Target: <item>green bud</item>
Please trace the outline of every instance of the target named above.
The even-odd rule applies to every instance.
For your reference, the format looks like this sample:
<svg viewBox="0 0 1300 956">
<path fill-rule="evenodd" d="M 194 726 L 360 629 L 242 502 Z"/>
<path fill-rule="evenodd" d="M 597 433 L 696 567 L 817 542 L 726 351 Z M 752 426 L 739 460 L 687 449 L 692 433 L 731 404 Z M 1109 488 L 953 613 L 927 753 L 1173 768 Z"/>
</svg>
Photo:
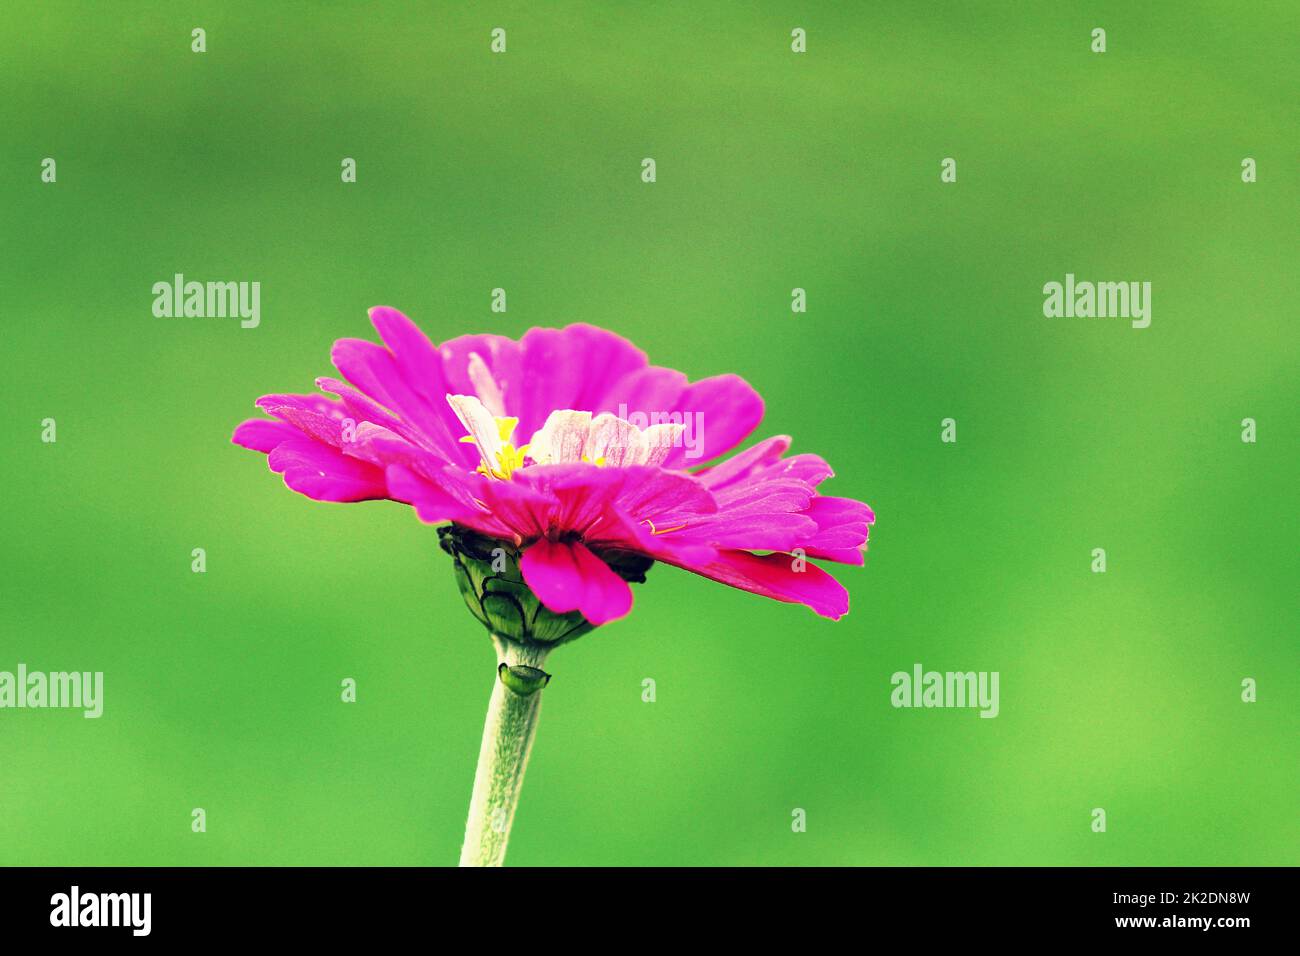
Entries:
<svg viewBox="0 0 1300 956">
<path fill-rule="evenodd" d="M 498 669 L 499 678 L 506 687 L 522 697 L 526 697 L 547 686 L 552 676 L 540 669 L 525 665 L 512 665 L 502 662 Z"/>
<path fill-rule="evenodd" d="M 558 614 L 547 609 L 526 585 L 519 569 L 520 551 L 512 542 L 487 536 L 462 526 L 452 524 L 438 527 L 440 548 L 452 557 L 458 587 L 471 613 L 495 636 L 521 644 L 554 647 L 580 637 L 594 628 L 578 611 Z M 611 550 L 601 554 L 602 559 L 626 581 L 643 582 L 653 560 L 637 553 Z"/>
</svg>

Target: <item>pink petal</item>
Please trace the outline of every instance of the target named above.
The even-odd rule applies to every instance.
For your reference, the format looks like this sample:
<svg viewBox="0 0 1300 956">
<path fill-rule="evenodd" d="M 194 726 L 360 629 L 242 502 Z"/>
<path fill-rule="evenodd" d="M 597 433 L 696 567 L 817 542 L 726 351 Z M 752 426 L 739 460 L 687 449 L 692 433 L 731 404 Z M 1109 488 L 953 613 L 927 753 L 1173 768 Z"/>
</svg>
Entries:
<svg viewBox="0 0 1300 956">
<path fill-rule="evenodd" d="M 870 527 L 876 518 L 871 508 L 864 503 L 853 499 L 822 496 L 817 496 L 805 513 L 817 523 L 817 532 L 800 544 L 809 556 L 855 565 L 864 565 L 863 551 L 866 547 Z"/>
<path fill-rule="evenodd" d="M 611 384 L 635 369 L 645 367 L 648 361 L 646 355 L 626 339 L 610 331 L 588 324 L 571 324 L 564 329 L 569 345 L 582 358 L 583 374 L 579 389 L 574 398 L 572 407 L 594 411 L 596 406 Z"/>
<path fill-rule="evenodd" d="M 700 564 L 681 564 L 686 569 L 710 579 L 783 602 L 804 604 L 821 616 L 837 620 L 848 612 L 848 593 L 830 574 L 808 562 L 802 571 L 793 570 L 794 559 L 788 554 L 755 555 L 744 551 L 723 551 L 713 560 Z"/>
<path fill-rule="evenodd" d="M 345 502 L 387 498 L 387 490 L 383 471 L 374 465 L 349 457 L 337 449 L 307 438 L 300 438 L 281 443 L 267 456 L 271 471 L 282 472 L 286 486 L 314 500 Z"/>
<path fill-rule="evenodd" d="M 618 379 L 647 364 L 645 355 L 620 336 L 590 325 L 574 324 L 561 329 L 534 328 L 525 333 L 520 343 L 522 351 L 521 383 L 514 392 L 507 390 L 507 409 L 520 419 L 520 434 L 531 435 L 541 428 L 550 412 L 561 408 L 590 411 L 613 410 L 597 408 L 598 401 Z"/>
<path fill-rule="evenodd" d="M 824 480 L 834 476 L 834 472 L 825 460 L 814 454 L 799 454 L 783 460 L 769 470 L 768 476 L 792 478 L 805 482 L 815 487 Z"/>
<path fill-rule="evenodd" d="M 501 335 L 491 334 L 462 335 L 441 344 L 438 349 L 446 391 L 453 393 L 478 395 L 478 387 L 471 372 L 471 356 L 476 355 L 489 374 L 497 390 L 502 396 L 508 415 L 517 416 L 522 384 L 522 352 L 520 343 Z"/>
<path fill-rule="evenodd" d="M 235 430 L 231 439 L 233 443 L 260 452 L 269 453 L 281 442 L 301 437 L 301 433 L 291 425 L 283 422 L 266 419 L 252 419 L 242 422 Z"/>
<path fill-rule="evenodd" d="M 480 497 L 493 519 L 510 529 L 511 533 L 520 540 L 535 538 L 544 535 L 552 524 L 551 518 L 557 507 L 557 500 L 544 489 L 535 488 L 525 481 L 519 480 L 520 472 L 515 472 L 515 480 L 503 481 L 484 479 L 479 489 Z"/>
<path fill-rule="evenodd" d="M 412 443 L 381 426 L 368 422 L 364 422 L 356 427 L 352 441 L 345 443 L 341 448 L 345 453 L 385 468 L 393 464 L 405 465 L 441 484 L 443 474 L 449 470 L 448 464 L 434 453 Z M 458 469 L 449 469 L 459 474 L 464 474 Z M 470 500 L 466 494 L 463 500 Z"/>
<path fill-rule="evenodd" d="M 368 397 L 396 415 L 404 424 L 408 433 L 413 433 L 425 444 L 450 460 L 465 460 L 463 451 L 455 447 L 460 436 L 449 426 L 445 396 L 438 396 L 439 407 L 411 386 L 394 357 L 385 347 L 365 340 L 344 338 L 336 341 L 331 351 L 331 359 L 349 381 Z"/>
<path fill-rule="evenodd" d="M 743 515 L 720 515 L 673 533 L 670 537 L 675 541 L 703 544 L 719 549 L 737 549 L 787 552 L 801 545 L 817 532 L 817 523 L 803 513 L 787 513 Z"/>
<path fill-rule="evenodd" d="M 775 436 L 764 440 L 713 467 L 697 472 L 698 476 L 707 487 L 717 490 L 745 479 L 780 459 L 789 447 L 792 439 L 788 436 Z"/>
<path fill-rule="evenodd" d="M 416 468 L 405 464 L 392 464 L 387 467 L 385 474 L 388 496 L 397 501 L 408 503 L 414 507 L 418 518 L 423 522 L 433 524 L 450 521 L 468 525 L 489 535 L 508 537 L 509 531 L 458 493 L 450 484 L 436 481 Z"/>
<path fill-rule="evenodd" d="M 678 524 L 694 522 L 717 511 L 717 504 L 707 489 L 691 476 L 650 466 L 638 466 L 620 470 L 622 485 L 614 501 L 619 507 L 637 521 L 649 519 L 662 529 Z"/>
<path fill-rule="evenodd" d="M 368 422 L 381 426 L 409 441 L 418 444 L 425 441 L 419 430 L 395 416 L 372 399 L 346 383 L 334 378 L 322 376 L 315 380 L 316 387 L 336 395 L 341 399 L 342 406 L 346 411 L 346 417 L 351 417 L 356 423 Z"/>
<path fill-rule="evenodd" d="M 520 568 L 525 581 L 546 607 L 560 614 L 578 610 L 591 623 L 599 625 L 626 615 L 632 607 L 632 593 L 629 585 L 580 542 L 561 543 L 542 538 L 525 550 L 520 563 Z"/>
<path fill-rule="evenodd" d="M 370 310 L 371 321 L 392 354 L 397 368 L 413 393 L 417 395 L 443 426 L 435 437 L 440 444 L 444 441 L 455 443 L 463 433 L 458 430 L 456 421 L 445 401 L 445 394 L 467 391 L 464 387 L 452 387 L 445 374 L 443 354 L 407 316 L 395 309 L 388 307 L 375 307 Z"/>
<path fill-rule="evenodd" d="M 817 494 L 806 482 L 790 479 L 767 479 L 733 485 L 721 490 L 714 490 L 714 496 L 719 505 L 719 510 L 733 515 L 746 514 L 775 513 L 806 510 Z"/>
<path fill-rule="evenodd" d="M 328 414 L 295 405 L 279 405 L 271 403 L 265 397 L 258 402 L 264 410 L 297 429 L 301 436 L 306 436 L 336 447 L 344 444 L 342 419 L 332 414 Z"/>
<path fill-rule="evenodd" d="M 678 401 L 688 385 L 687 377 L 680 371 L 656 366 L 646 366 L 634 370 L 608 385 L 594 411 L 609 411 L 643 428 L 656 423 L 654 416 L 669 414 L 678 407 Z"/>
<path fill-rule="evenodd" d="M 764 407 L 761 397 L 745 380 L 736 375 L 722 375 L 702 380 L 687 387 L 679 399 L 675 410 L 682 412 L 687 426 L 687 437 L 695 447 L 675 447 L 663 464 L 665 468 L 681 468 L 701 464 L 732 450 L 751 434 L 763 417 Z"/>
</svg>

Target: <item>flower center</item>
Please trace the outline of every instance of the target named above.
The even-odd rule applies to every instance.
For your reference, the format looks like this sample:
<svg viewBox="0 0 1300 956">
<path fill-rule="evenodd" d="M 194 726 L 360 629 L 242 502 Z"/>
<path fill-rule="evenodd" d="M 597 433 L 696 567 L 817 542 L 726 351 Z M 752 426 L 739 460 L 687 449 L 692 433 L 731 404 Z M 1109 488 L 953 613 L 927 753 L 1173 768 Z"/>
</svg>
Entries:
<svg viewBox="0 0 1300 956">
<path fill-rule="evenodd" d="M 486 476 L 506 480 L 510 478 L 514 470 L 522 467 L 530 446 L 526 444 L 518 449 L 510 442 L 519 419 L 512 417 L 494 417 L 500 444 L 497 449 L 486 449 L 473 434 L 468 434 L 459 440 L 463 443 L 472 443 L 478 446 L 482 460 L 476 471 Z"/>
<path fill-rule="evenodd" d="M 508 481 L 515 471 L 530 464 L 541 465 L 582 463 L 600 467 L 661 466 L 680 439 L 684 426 L 677 424 L 657 424 L 644 430 L 610 413 L 593 414 L 589 411 L 562 409 L 552 411 L 527 444 L 516 448 L 511 440 L 519 419 L 495 414 L 476 396 L 447 394 L 447 401 L 468 433 L 459 441 L 474 444 L 478 449 L 481 463 L 476 470 L 489 478 Z"/>
</svg>

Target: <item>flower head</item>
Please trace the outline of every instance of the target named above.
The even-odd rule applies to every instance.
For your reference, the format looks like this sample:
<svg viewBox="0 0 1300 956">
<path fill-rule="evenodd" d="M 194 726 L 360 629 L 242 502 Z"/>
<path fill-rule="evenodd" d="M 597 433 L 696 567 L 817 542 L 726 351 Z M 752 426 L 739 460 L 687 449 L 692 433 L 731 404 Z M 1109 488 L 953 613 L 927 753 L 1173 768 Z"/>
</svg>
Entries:
<svg viewBox="0 0 1300 956">
<path fill-rule="evenodd" d="M 818 494 L 817 487 L 833 473 L 823 458 L 809 454 L 786 456 L 791 439 L 776 435 L 718 463 L 750 435 L 763 415 L 762 399 L 741 377 L 726 374 L 692 383 L 675 370 L 650 365 L 644 353 L 616 334 L 590 325 L 530 329 L 519 341 L 496 335 L 466 335 L 435 346 L 405 314 L 380 306 L 369 314 L 384 344 L 345 338 L 335 343 L 331 359 L 348 382 L 323 376 L 316 383 L 327 395 L 269 394 L 256 402 L 271 417 L 246 420 L 235 429 L 234 443 L 262 452 L 291 489 L 323 502 L 387 499 L 410 504 L 423 522 L 452 525 L 441 544 L 457 561 L 458 582 L 486 627 L 513 628 L 527 640 L 556 641 L 627 614 L 633 601 L 629 581 L 639 581 L 654 560 L 774 599 L 803 604 L 835 620 L 849 608 L 845 588 L 806 558 L 861 565 L 873 512 L 861 501 Z M 485 586 L 499 595 L 484 601 Z"/>
</svg>

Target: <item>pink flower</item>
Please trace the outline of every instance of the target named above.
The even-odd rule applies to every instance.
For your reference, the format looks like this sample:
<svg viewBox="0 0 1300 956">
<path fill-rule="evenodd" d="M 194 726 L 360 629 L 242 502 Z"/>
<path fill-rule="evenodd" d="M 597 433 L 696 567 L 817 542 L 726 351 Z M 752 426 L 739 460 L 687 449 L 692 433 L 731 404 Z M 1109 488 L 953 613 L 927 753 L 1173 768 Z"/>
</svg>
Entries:
<svg viewBox="0 0 1300 956">
<path fill-rule="evenodd" d="M 345 502 L 384 498 L 410 504 L 425 523 L 451 522 L 508 543 L 523 554 L 518 566 L 528 587 L 551 612 L 578 612 L 594 625 L 624 616 L 633 604 L 630 586 L 603 557 L 633 552 L 775 600 L 802 603 L 834 620 L 849 609 L 846 589 L 806 557 L 861 565 L 873 512 L 858 500 L 820 495 L 816 487 L 833 473 L 824 459 L 810 453 L 784 457 L 791 439 L 773 436 L 720 463 L 699 468 L 738 446 L 762 420 L 763 400 L 742 378 L 727 374 L 691 383 L 679 371 L 650 365 L 641 350 L 609 331 L 588 325 L 531 329 L 518 341 L 496 335 L 466 335 L 435 347 L 411 320 L 392 308 L 376 307 L 369 314 L 384 343 L 339 339 L 332 350 L 332 361 L 351 384 L 323 376 L 315 384 L 334 396 L 285 394 L 263 396 L 256 404 L 273 418 L 244 421 L 233 433 L 234 443 L 262 452 L 290 488 L 316 500 Z"/>
</svg>

